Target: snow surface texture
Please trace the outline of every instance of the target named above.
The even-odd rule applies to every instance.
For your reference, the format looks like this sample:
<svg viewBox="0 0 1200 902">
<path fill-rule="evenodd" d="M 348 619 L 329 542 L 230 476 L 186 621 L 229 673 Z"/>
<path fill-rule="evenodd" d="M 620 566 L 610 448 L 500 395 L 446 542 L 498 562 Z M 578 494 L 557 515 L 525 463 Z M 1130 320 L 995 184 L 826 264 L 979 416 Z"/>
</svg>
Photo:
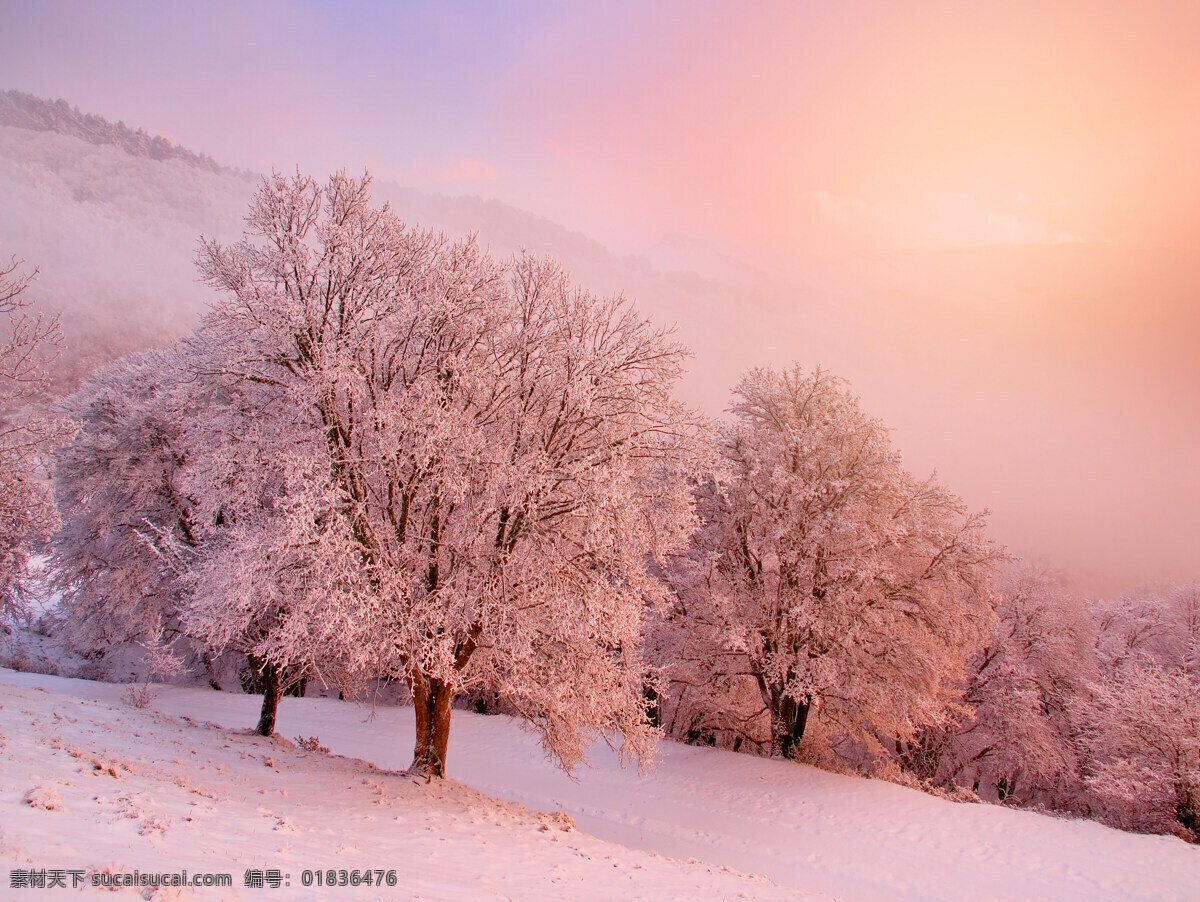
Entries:
<svg viewBox="0 0 1200 902">
<path fill-rule="evenodd" d="M 166 889 L 145 898 L 258 899 L 271 890 L 243 888 L 246 868 L 277 868 L 292 877 L 286 898 L 359 899 L 762 899 L 835 898 L 847 900 L 1192 900 L 1200 898 L 1200 850 L 1171 837 L 1130 835 L 1089 822 L 1064 820 L 992 806 L 954 804 L 891 784 L 835 775 L 798 765 L 664 743 L 656 769 L 640 776 L 601 747 L 573 782 L 544 758 L 536 737 L 508 718 L 454 712 L 446 782 L 427 784 L 402 776 L 413 742 L 412 711 L 317 699 L 285 699 L 280 708 L 279 736 L 266 740 L 245 730 L 257 717 L 259 698 L 187 688 L 150 686 L 148 707 L 138 708 L 129 687 L 0 670 L 0 857 L 6 891 L 13 868 L 230 872 L 235 888 Z M 303 889 L 298 880 L 304 869 L 396 869 L 395 888 Z M 37 898 L 78 898 L 88 890 L 35 890 Z M 316 737 L 332 754 L 298 748 L 289 739 Z"/>
</svg>

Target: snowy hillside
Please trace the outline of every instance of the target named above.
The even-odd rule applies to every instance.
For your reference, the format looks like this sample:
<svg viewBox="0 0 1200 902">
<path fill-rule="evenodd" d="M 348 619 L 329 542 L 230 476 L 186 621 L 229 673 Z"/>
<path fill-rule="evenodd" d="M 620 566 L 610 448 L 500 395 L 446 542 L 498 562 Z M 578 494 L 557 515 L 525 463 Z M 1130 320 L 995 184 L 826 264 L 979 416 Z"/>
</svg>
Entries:
<svg viewBox="0 0 1200 902">
<path fill-rule="evenodd" d="M 246 197 L 254 189 L 252 180 L 234 174 L 198 169 L 179 159 L 159 160 L 132 156 L 112 145 L 94 145 L 77 137 L 0 125 L 0 193 L 5 199 L 6 216 L 0 218 L 0 244 L 5 262 L 14 254 L 29 269 L 39 267 L 42 274 L 31 289 L 31 297 L 44 309 L 62 314 L 65 343 L 64 363 L 55 374 L 58 389 L 71 388 L 96 367 L 126 353 L 170 342 L 194 326 L 210 291 L 196 280 L 193 260 L 200 232 L 240 232 Z"/>
<path fill-rule="evenodd" d="M 671 899 L 1184 900 L 1200 898 L 1200 850 L 1171 837 L 1129 835 L 1088 822 L 1063 820 L 992 806 L 954 804 L 882 782 L 833 775 L 802 766 L 664 743 L 656 770 L 643 775 L 620 769 L 607 749 L 595 750 L 591 766 L 571 781 L 544 759 L 535 737 L 507 719 L 456 712 L 447 782 L 426 784 L 400 775 L 412 746 L 412 710 L 366 706 L 321 699 L 286 699 L 280 710 L 279 736 L 317 738 L 332 754 L 299 749 L 290 741 L 249 736 L 259 699 L 195 689 L 154 686 L 148 708 L 131 705 L 126 687 L 0 670 L 0 855 L 8 872 L 36 870 L 215 872 L 232 874 L 233 887 L 160 891 L 154 898 L 259 899 L 265 890 L 244 887 L 246 870 L 278 870 L 292 881 L 286 898 L 523 899 Z M 302 872 L 331 869 L 396 870 L 395 887 L 303 888 Z M 38 891 L 38 898 L 78 898 L 79 890 Z"/>
<path fill-rule="evenodd" d="M 58 389 L 72 388 L 95 368 L 129 352 L 168 344 L 192 328 L 215 293 L 198 280 L 195 259 L 201 234 L 231 243 L 241 236 L 248 203 L 257 185 L 257 176 L 216 166 L 207 158 L 176 147 L 177 155 L 160 159 L 131 153 L 114 141 L 96 143 L 76 133 L 65 134 L 42 122 L 36 129 L 20 118 L 0 116 L 0 191 L 7 214 L 0 219 L 0 262 L 14 256 L 41 272 L 30 293 L 42 309 L 61 313 L 67 349 L 55 377 Z M 552 222 L 495 202 L 473 197 L 445 197 L 387 183 L 375 183 L 373 193 L 379 202 L 388 202 L 407 222 L 460 238 L 472 233 L 499 259 L 524 249 L 556 258 L 585 286 L 602 294 L 623 292 L 638 299 L 640 309 L 664 323 L 682 323 L 681 337 L 697 352 L 719 350 L 694 323 L 733 313 L 733 290 L 691 277 L 663 276 L 643 261 L 621 260 L 597 243 Z M 722 404 L 737 367 L 728 365 L 715 380 L 705 379 L 695 401 L 706 395 Z M 99 118 L 76 113 L 102 131 L 118 129 Z"/>
</svg>

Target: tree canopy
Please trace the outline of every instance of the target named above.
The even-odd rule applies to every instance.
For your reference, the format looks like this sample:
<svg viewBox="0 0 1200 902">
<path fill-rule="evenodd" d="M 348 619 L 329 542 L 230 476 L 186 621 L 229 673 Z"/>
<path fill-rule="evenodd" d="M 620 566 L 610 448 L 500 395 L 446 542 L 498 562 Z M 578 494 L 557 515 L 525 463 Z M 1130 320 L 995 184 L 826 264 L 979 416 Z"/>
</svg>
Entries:
<svg viewBox="0 0 1200 902">
<path fill-rule="evenodd" d="M 917 480 L 906 471 L 881 422 L 867 415 L 843 381 L 819 369 L 809 374 L 797 367 L 783 372 L 754 370 L 735 388 L 733 420 L 719 441 L 728 472 L 701 485 L 697 495 L 703 527 L 673 576 L 692 639 L 720 651 L 686 656 L 706 663 L 700 682 L 722 686 L 721 673 L 742 673 L 755 681 L 764 714 L 770 716 L 772 751 L 787 758 L 794 755 L 813 711 L 847 734 L 868 742 L 908 735 L 919 725 L 943 718 L 969 655 L 991 623 L 988 578 L 999 551 L 983 535 L 983 516 L 968 513 L 961 501 L 931 479 Z"/>
<path fill-rule="evenodd" d="M 617 733 L 630 753 L 645 755 L 651 735 L 641 688 L 640 626 L 645 605 L 665 595 L 649 564 L 686 541 L 694 520 L 685 477 L 693 455 L 692 415 L 670 397 L 685 351 L 617 298 L 597 298 L 572 287 L 554 264 L 525 256 L 503 265 L 483 254 L 473 240 L 458 242 L 407 227 L 387 209 L 371 206 L 367 181 L 336 175 L 324 186 L 303 177 L 267 179 L 251 206 L 246 239 L 232 246 L 203 244 L 201 274 L 222 294 L 198 333 L 211 350 L 215 379 L 259 385 L 285 419 L 271 428 L 238 431 L 221 449 L 231 476 L 208 482 L 213 493 L 269 469 L 305 473 L 303 482 L 288 485 L 286 506 L 304 515 L 282 516 L 278 503 L 242 513 L 241 527 L 256 530 L 255 548 L 305 550 L 307 572 L 321 572 L 322 592 L 290 593 L 283 621 L 310 616 L 309 604 L 343 603 L 342 619 L 370 664 L 406 678 L 418 710 L 414 769 L 440 776 L 444 771 L 450 707 L 455 696 L 476 686 L 495 690 L 541 731 L 548 750 L 570 768 L 597 735 Z M 262 651 L 284 664 L 295 649 L 277 644 Z M 257 579 L 244 563 L 222 581 Z"/>
</svg>

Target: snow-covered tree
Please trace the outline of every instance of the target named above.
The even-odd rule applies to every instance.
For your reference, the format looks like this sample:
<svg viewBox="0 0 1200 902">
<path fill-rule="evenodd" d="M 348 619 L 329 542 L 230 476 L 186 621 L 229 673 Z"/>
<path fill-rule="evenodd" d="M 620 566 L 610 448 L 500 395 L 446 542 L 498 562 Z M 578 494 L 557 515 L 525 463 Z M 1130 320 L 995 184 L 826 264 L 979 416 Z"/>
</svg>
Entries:
<svg viewBox="0 0 1200 902">
<path fill-rule="evenodd" d="M 649 685 L 659 722 L 666 735 L 689 744 L 714 746 L 734 751 L 762 754 L 771 750 L 770 720 L 752 670 L 744 654 L 721 645 L 722 630 L 711 616 L 707 599 L 693 599 L 679 592 L 669 608 L 649 612 L 647 619 L 647 659 L 654 679 Z M 682 567 L 672 566 L 671 581 L 679 586 Z"/>
<path fill-rule="evenodd" d="M 1200 583 L 1194 582 L 1177 586 L 1166 592 L 1149 591 L 1129 594 L 1113 600 L 1098 603 L 1093 611 L 1099 631 L 1096 647 L 1098 658 L 1107 675 L 1115 676 L 1128 666 L 1150 663 L 1169 669 L 1181 669 L 1200 679 Z"/>
<path fill-rule="evenodd" d="M 415 771 L 443 775 L 451 706 L 456 695 L 479 686 L 496 691 L 540 731 L 547 749 L 569 768 L 581 760 L 587 741 L 615 731 L 628 752 L 643 754 L 652 735 L 641 690 L 640 628 L 644 604 L 665 593 L 647 565 L 687 539 L 692 523 L 691 501 L 681 474 L 691 455 L 687 414 L 670 397 L 684 352 L 618 299 L 599 299 L 572 288 L 554 265 L 527 258 L 499 266 L 470 241 L 456 243 L 404 226 L 390 211 L 371 207 L 367 182 L 338 175 L 322 187 L 305 177 L 266 180 L 251 208 L 246 239 L 230 248 L 206 241 L 201 256 L 201 273 L 222 294 L 202 330 L 221 351 L 224 373 L 281 392 L 297 413 L 294 431 L 267 438 L 249 434 L 239 453 L 261 459 L 281 439 L 312 466 L 301 505 L 321 527 L 319 557 L 331 583 L 367 587 L 342 596 L 359 644 L 408 681 L 416 707 Z"/>
<path fill-rule="evenodd" d="M 59 617 L 66 638 L 79 650 L 99 657 L 127 644 L 154 651 L 168 645 L 179 656 L 200 658 L 217 686 L 213 663 L 226 651 L 244 654 L 264 695 L 259 731 L 269 736 L 281 694 L 309 674 L 318 648 L 324 661 L 332 661 L 341 624 L 334 617 L 303 621 L 288 618 L 305 592 L 334 599 L 333 587 L 320 583 L 321 570 L 299 552 L 318 532 L 312 512 L 296 511 L 311 500 L 304 461 L 281 441 L 271 444 L 272 457 L 254 460 L 238 453 L 240 446 L 264 447 L 248 435 L 288 433 L 296 417 L 283 397 L 254 382 L 221 379 L 202 340 L 195 338 L 176 349 L 131 355 L 98 372 L 62 404 L 82 425 L 74 441 L 59 451 L 54 478 L 60 504 L 71 513 L 54 540 L 54 571 L 63 595 Z M 281 654 L 287 630 L 301 630 L 310 651 L 303 658 Z"/>
<path fill-rule="evenodd" d="M 1179 833 L 1200 842 L 1200 669 L 1197 652 L 1200 647 L 1200 587 L 1192 582 L 1165 592 L 1138 593 L 1097 605 L 1094 610 L 1099 633 L 1095 649 L 1102 676 L 1093 687 L 1094 699 L 1080 710 L 1088 752 L 1089 783 L 1109 818 L 1122 825 Z"/>
<path fill-rule="evenodd" d="M 46 459 L 56 445 L 71 434 L 67 422 L 31 411 L 31 404 L 40 397 L 48 382 L 47 368 L 58 345 L 59 321 L 36 312 L 25 293 L 37 273 L 20 275 L 15 257 L 7 266 L 0 266 L 0 453 L 0 620 L 24 609 L 23 594 L 33 545 L 47 540 L 57 526 L 57 516 L 46 478 Z"/>
<path fill-rule="evenodd" d="M 1172 670 L 1141 660 L 1125 668 L 1119 676 L 1098 683 L 1088 732 L 1092 757 L 1090 787 L 1115 810 L 1110 811 L 1123 826 L 1180 833 L 1194 842 L 1200 842 L 1200 681 L 1180 669 Z"/>
<path fill-rule="evenodd" d="M 983 520 L 931 479 L 918 481 L 905 471 L 882 423 L 868 416 L 843 381 L 819 370 L 808 374 L 797 367 L 781 373 L 756 369 L 736 387 L 733 420 L 721 439 L 728 475 L 701 484 L 697 493 L 702 525 L 690 551 L 672 573 L 687 630 L 701 646 L 691 655 L 716 677 L 744 674 L 757 686 L 761 715 L 769 718 L 772 754 L 794 758 L 813 712 L 829 730 L 878 749 L 878 740 L 906 739 L 920 726 L 943 720 L 968 661 L 992 623 L 988 582 L 999 552 L 983 535 Z"/>
<path fill-rule="evenodd" d="M 195 501 L 188 496 L 180 477 L 188 455 L 183 423 L 195 410 L 182 396 L 188 380 L 177 354 L 162 350 L 128 356 L 97 372 L 60 406 L 80 427 L 73 440 L 58 451 L 54 468 L 54 486 L 59 508 L 68 513 L 52 544 L 53 573 L 62 593 L 60 612 L 69 642 L 84 653 L 99 653 L 126 642 L 147 645 L 179 637 L 183 585 L 180 570 L 164 557 L 164 543 L 196 546 Z"/>
<path fill-rule="evenodd" d="M 985 645 L 970 660 L 962 702 L 969 708 L 960 721 L 926 729 L 897 750 L 906 770 L 935 785 L 967 787 L 987 799 L 1025 805 L 1034 804 L 1079 811 L 1084 769 L 1074 715 L 1098 674 L 1092 650 L 1095 637 L 1095 625 L 1082 601 L 1069 593 L 1053 575 L 1025 562 L 1007 567 L 997 579 L 996 623 Z"/>
<path fill-rule="evenodd" d="M 1174 588 L 1169 597 L 1174 617 L 1178 625 L 1176 635 L 1178 644 L 1176 653 L 1182 669 L 1196 679 L 1200 680 L 1200 581 L 1193 581 Z"/>
<path fill-rule="evenodd" d="M 158 135 L 150 135 L 140 128 L 134 131 L 122 122 L 112 123 L 97 115 L 84 113 L 62 100 L 50 101 L 15 90 L 0 91 L 0 124 L 38 131 L 50 131 L 73 136 L 97 145 L 113 145 L 133 156 L 142 156 L 157 160 L 179 159 L 194 167 L 216 172 L 222 169 L 212 158 L 202 154 L 196 154 L 175 145 Z"/>
<path fill-rule="evenodd" d="M 322 444 L 304 440 L 313 425 L 282 391 L 255 381 L 221 377 L 205 347 L 203 333 L 188 340 L 191 379 L 204 390 L 192 393 L 200 404 L 182 432 L 190 455 L 179 482 L 195 501 L 194 543 L 173 543 L 170 550 L 184 583 L 183 628 L 211 649 L 244 653 L 264 699 L 256 731 L 265 736 L 273 733 L 279 699 L 293 686 L 312 677 L 345 686 L 349 671 L 366 667 L 360 656 L 357 601 L 370 593 L 363 570 L 338 555 L 352 543 L 346 519 L 337 515 L 336 500 L 322 495 L 330 490 L 327 460 L 311 452 Z"/>
</svg>

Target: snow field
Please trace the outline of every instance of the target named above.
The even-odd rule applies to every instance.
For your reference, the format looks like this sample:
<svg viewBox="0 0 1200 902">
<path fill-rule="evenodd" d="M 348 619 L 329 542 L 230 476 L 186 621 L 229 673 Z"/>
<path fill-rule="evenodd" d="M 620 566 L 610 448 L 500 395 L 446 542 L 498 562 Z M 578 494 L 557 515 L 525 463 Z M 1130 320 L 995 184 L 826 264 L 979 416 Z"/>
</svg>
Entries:
<svg viewBox="0 0 1200 902">
<path fill-rule="evenodd" d="M 208 723 L 204 692 L 159 688 L 154 706 L 140 710 L 120 700 L 127 687 L 0 671 L 0 811 L 0 856 L 4 889 L 38 898 L 82 898 L 96 889 L 10 890 L 10 873 L 16 869 L 78 869 L 101 872 L 223 872 L 233 875 L 233 889 L 198 887 L 118 891 L 117 897 L 191 900 L 260 899 L 272 890 L 244 887 L 245 870 L 277 868 L 291 879 L 282 898 L 295 899 L 791 899 L 795 892 L 703 862 L 682 862 L 610 843 L 575 830 L 568 817 L 532 811 L 517 803 L 497 801 L 453 780 L 426 784 L 358 760 L 304 750 L 278 735 L 269 739 Z M 305 869 L 396 869 L 396 887 L 303 888 L 300 873 Z M 334 704 L 318 705 L 288 725 L 301 733 L 335 735 L 335 724 L 323 720 Z M 253 697 L 212 694 L 232 703 L 225 715 L 234 722 L 258 702 Z M 51 808 L 25 802 L 29 794 L 59 799 Z M 361 721 L 363 709 L 345 704 Z M 312 706 L 302 700 L 293 715 Z"/>
<path fill-rule="evenodd" d="M 201 888 L 161 892 L 157 898 L 261 898 L 264 891 L 241 888 L 246 868 L 278 868 L 293 876 L 288 898 L 543 899 L 762 899 L 835 898 L 847 900 L 1194 900 L 1200 898 L 1200 850 L 1172 837 L 1130 835 L 1100 825 L 991 806 L 956 804 L 884 782 L 831 774 L 802 766 L 663 742 L 656 768 L 640 775 L 602 744 L 574 780 L 552 767 L 535 736 L 508 718 L 454 712 L 446 782 L 427 784 L 400 775 L 412 752 L 412 711 L 319 699 L 284 699 L 279 711 L 279 736 L 268 740 L 245 732 L 256 719 L 259 698 L 190 688 L 152 687 L 153 702 L 143 710 L 121 700 L 128 687 L 0 670 L 1 856 L 7 867 L 225 871 L 234 875 L 234 891 Z M 303 889 L 297 879 L 302 869 L 396 868 L 396 889 Z M 47 811 L 22 802 L 38 786 L 58 792 L 63 809 Z M 332 754 L 299 750 L 290 738 L 315 736 Z"/>
</svg>

